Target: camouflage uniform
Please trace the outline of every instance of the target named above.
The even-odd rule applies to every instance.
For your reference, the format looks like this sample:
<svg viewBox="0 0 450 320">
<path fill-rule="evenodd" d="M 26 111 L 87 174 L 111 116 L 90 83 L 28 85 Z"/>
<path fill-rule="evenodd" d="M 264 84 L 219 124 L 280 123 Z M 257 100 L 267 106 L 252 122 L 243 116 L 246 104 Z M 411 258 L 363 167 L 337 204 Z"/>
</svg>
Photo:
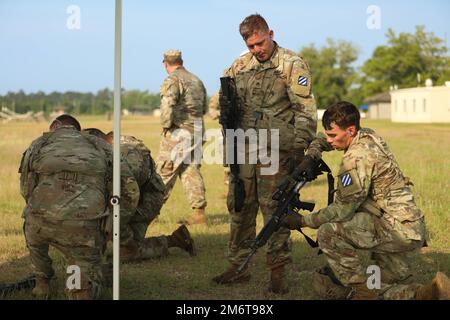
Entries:
<svg viewBox="0 0 450 320">
<path fill-rule="evenodd" d="M 220 92 L 218 91 L 212 95 L 208 104 L 209 115 L 211 119 L 216 120 L 219 118 L 220 112 L 220 107 L 219 102 Z M 229 181 L 230 170 L 229 166 L 224 166 L 224 182 L 228 187 Z"/>
<path fill-rule="evenodd" d="M 128 221 L 122 221 L 121 236 L 121 246 L 130 249 L 131 256 L 122 255 L 126 259 L 133 260 L 153 258 L 167 255 L 168 251 L 167 236 L 145 238 L 146 231 L 149 225 L 159 214 L 163 203 L 165 187 L 160 177 L 156 172 L 156 166 L 151 156 L 150 150 L 144 145 L 142 141 L 130 136 L 121 136 L 121 154 L 128 164 L 139 186 L 140 193 L 139 202 L 137 208 L 130 213 Z"/>
<path fill-rule="evenodd" d="M 273 175 L 261 175 L 261 164 L 245 164 L 239 165 L 240 177 L 244 182 L 246 194 L 244 206 L 240 212 L 234 211 L 234 185 L 230 181 L 227 204 L 231 217 L 231 226 L 229 246 L 229 261 L 234 265 L 241 264 L 250 251 L 245 244 L 247 240 L 255 239 L 256 229 L 256 215 L 260 207 L 266 224 L 277 207 L 277 202 L 271 199 L 272 194 L 285 176 L 290 173 L 289 162 L 294 158 L 294 151 L 297 155 L 303 153 L 315 136 L 317 124 L 316 103 L 311 90 L 311 77 L 309 69 L 305 61 L 296 54 L 275 44 L 275 48 L 272 56 L 268 61 L 260 62 L 249 52 L 240 56 L 224 74 L 235 79 L 238 96 L 243 110 L 239 127 L 245 130 L 250 129 L 279 129 L 279 150 L 269 147 L 268 152 L 279 152 L 280 163 L 278 172 Z M 267 263 L 271 270 L 291 262 L 291 248 L 290 231 L 286 228 L 282 228 L 268 240 Z"/>
<path fill-rule="evenodd" d="M 200 172 L 201 162 L 201 147 L 204 128 L 203 117 L 207 111 L 206 95 L 206 91 L 203 84 L 199 78 L 181 66 L 167 77 L 162 86 L 161 93 L 161 122 L 163 130 L 159 154 L 157 160 L 157 171 L 164 183 L 166 188 L 166 195 L 165 200 L 167 200 L 175 184 L 177 177 L 180 177 L 191 206 L 194 209 L 202 209 L 206 207 L 205 188 L 202 176 Z M 180 147 L 180 141 L 174 135 L 175 129 L 183 129 L 191 135 L 192 145 L 184 149 Z M 194 160 L 194 151 L 197 147 L 200 157 Z M 200 139 L 195 145 L 194 132 L 199 135 Z M 184 163 L 185 156 L 191 157 L 191 163 Z M 194 128 L 194 123 L 201 123 L 201 128 Z"/>
<path fill-rule="evenodd" d="M 62 252 L 69 265 L 78 265 L 81 271 L 81 291 L 89 291 L 91 297 L 98 298 L 101 291 L 102 272 L 100 264 L 105 242 L 104 223 L 110 212 L 108 207 L 112 176 L 112 149 L 106 142 L 91 135 L 78 131 L 73 126 L 63 126 L 52 132 L 47 133 L 35 140 L 23 155 L 19 171 L 21 192 L 26 202 L 26 206 L 23 212 L 25 237 L 36 276 L 45 279 L 51 279 L 54 275 L 51 258 L 48 253 L 50 244 Z M 122 206 L 124 215 L 132 207 L 137 205 L 136 191 L 137 185 L 129 170 L 122 173 Z M 76 290 L 69 290 L 69 294 Z"/>
<path fill-rule="evenodd" d="M 208 113 L 211 118 L 211 119 L 216 120 L 218 119 L 220 114 L 219 97 L 219 91 L 216 91 L 211 97 L 208 104 Z"/>
<path fill-rule="evenodd" d="M 382 289 L 380 293 L 384 299 L 412 299 L 419 285 L 413 284 L 401 284 L 401 282 L 410 276 L 406 256 L 423 246 L 426 236 L 426 231 L 423 212 L 416 206 L 410 186 L 413 184 L 402 173 L 399 166 L 384 140 L 369 129 L 360 129 L 344 155 L 338 174 L 338 183 L 335 202 L 322 210 L 305 216 L 304 220 L 306 225 L 313 228 L 318 228 L 318 240 L 320 248 L 325 254 L 332 270 L 343 285 L 350 286 L 367 283 L 366 269 L 356 249 L 369 250 L 375 262 L 381 269 Z M 311 144 L 316 146 L 320 144 L 330 151 L 331 147 L 322 141 Z"/>
</svg>

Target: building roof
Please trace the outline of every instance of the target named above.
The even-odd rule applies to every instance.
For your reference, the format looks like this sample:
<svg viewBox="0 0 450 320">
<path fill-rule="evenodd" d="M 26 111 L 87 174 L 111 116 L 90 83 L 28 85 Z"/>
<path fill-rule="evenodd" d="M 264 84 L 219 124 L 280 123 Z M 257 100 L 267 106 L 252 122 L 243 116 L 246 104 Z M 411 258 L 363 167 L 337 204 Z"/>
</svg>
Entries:
<svg viewBox="0 0 450 320">
<path fill-rule="evenodd" d="M 390 103 L 391 101 L 391 96 L 389 92 L 386 92 L 378 94 L 372 96 L 365 99 L 364 98 L 364 103 L 374 103 L 383 102 Z"/>
</svg>

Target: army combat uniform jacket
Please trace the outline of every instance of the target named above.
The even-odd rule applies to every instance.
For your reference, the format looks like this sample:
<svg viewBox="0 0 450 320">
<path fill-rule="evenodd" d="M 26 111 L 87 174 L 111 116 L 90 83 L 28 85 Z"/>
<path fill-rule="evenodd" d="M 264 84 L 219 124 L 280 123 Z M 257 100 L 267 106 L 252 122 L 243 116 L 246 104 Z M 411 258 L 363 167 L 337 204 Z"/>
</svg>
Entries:
<svg viewBox="0 0 450 320">
<path fill-rule="evenodd" d="M 312 81 L 310 71 L 305 61 L 294 52 L 276 45 L 273 55 L 268 61 L 260 62 L 249 52 L 239 57 L 225 73 L 225 76 L 229 76 L 235 79 L 237 91 L 243 112 L 240 127 L 245 130 L 250 128 L 261 129 L 279 129 L 279 148 L 283 151 L 292 151 L 293 149 L 302 151 L 306 149 L 315 136 L 317 127 L 317 115 L 316 102 L 312 93 Z"/>
<path fill-rule="evenodd" d="M 327 222 L 337 222 L 350 220 L 357 210 L 363 210 L 378 216 L 382 216 L 393 226 L 398 223 L 419 221 L 423 216 L 422 211 L 417 207 L 410 187 L 412 183 L 402 173 L 396 160 L 383 139 L 375 134 L 374 130 L 362 128 L 358 133 L 345 153 L 338 174 L 338 182 L 335 202 L 319 212 L 305 216 L 305 221 L 308 226 L 316 228 Z M 422 232 L 411 230 L 409 234 L 410 239 L 420 240 L 424 238 Z"/>
</svg>

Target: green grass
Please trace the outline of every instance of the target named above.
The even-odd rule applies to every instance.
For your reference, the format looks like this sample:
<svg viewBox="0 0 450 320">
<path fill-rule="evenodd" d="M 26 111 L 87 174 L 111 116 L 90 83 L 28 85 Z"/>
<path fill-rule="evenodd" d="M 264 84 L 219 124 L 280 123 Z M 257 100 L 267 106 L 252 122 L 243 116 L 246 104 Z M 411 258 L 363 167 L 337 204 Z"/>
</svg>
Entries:
<svg viewBox="0 0 450 320">
<path fill-rule="evenodd" d="M 206 186 L 208 226 L 193 226 L 189 228 L 195 240 L 198 255 L 192 258 L 180 250 L 172 248 L 168 257 L 135 264 L 124 264 L 121 269 L 121 299 L 317 299 L 311 288 L 311 272 L 326 262 L 323 255 L 318 256 L 316 250 L 310 249 L 299 233 L 293 233 L 293 262 L 289 270 L 290 293 L 281 297 L 265 293 L 269 275 L 266 268 L 264 250 L 260 250 L 251 262 L 252 278 L 249 283 L 232 286 L 219 286 L 212 283 L 211 278 L 228 268 L 226 257 L 229 230 L 228 215 L 223 195 L 227 189 L 223 183 L 223 169 L 221 165 L 202 165 L 202 171 Z M 396 157 L 405 175 L 410 177 L 415 185 L 414 190 L 417 202 L 425 214 L 430 236 L 429 246 L 413 261 L 413 268 L 418 282 L 429 281 L 438 270 L 450 273 L 449 229 L 450 181 L 450 125 L 395 124 L 387 121 L 363 121 L 363 126 L 372 128 L 385 138 Z M 0 169 L 0 282 L 14 281 L 23 277 L 31 270 L 22 230 L 21 214 L 24 204 L 19 192 L 19 176 L 17 171 L 22 153 L 31 142 L 47 129 L 48 123 L 9 123 L 0 125 L 0 158 L 2 162 Z M 177 182 L 170 199 L 163 208 L 159 217 L 148 229 L 147 236 L 169 234 L 178 227 L 176 220 L 187 217 L 192 213 L 179 181 Z M 122 124 L 122 133 L 133 135 L 143 140 L 152 151 L 154 157 L 158 155 L 160 128 L 158 120 L 150 117 L 124 117 Z M 326 205 L 326 178 L 322 177 L 303 189 L 302 198 L 314 200 L 318 209 Z M 58 298 L 64 298 L 63 285 L 65 276 L 63 259 L 56 250 L 51 251 L 58 277 Z M 105 131 L 112 130 L 112 123 L 101 117 L 80 117 L 82 127 L 97 127 Z M 335 174 L 342 154 L 331 152 L 324 156 Z M 22 292 L 9 297 L 13 299 L 31 299 L 30 293 Z M 217 122 L 207 121 L 207 127 L 218 127 Z M 258 215 L 258 231 L 262 225 L 262 219 Z M 315 236 L 315 230 L 307 230 L 308 235 Z"/>
</svg>

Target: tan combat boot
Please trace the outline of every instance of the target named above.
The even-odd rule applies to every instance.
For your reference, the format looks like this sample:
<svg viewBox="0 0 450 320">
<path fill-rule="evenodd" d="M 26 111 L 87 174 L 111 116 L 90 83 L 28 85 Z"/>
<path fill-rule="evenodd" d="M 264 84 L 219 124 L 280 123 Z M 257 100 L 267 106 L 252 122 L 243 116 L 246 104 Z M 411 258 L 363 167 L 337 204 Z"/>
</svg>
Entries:
<svg viewBox="0 0 450 320">
<path fill-rule="evenodd" d="M 320 297 L 327 300 L 343 300 L 348 298 L 351 288 L 343 286 L 335 276 L 329 267 L 324 267 L 315 271 L 313 275 L 313 288 L 316 294 Z"/>
<path fill-rule="evenodd" d="M 168 235 L 168 247 L 177 247 L 182 249 L 186 251 L 191 255 L 189 256 L 195 256 L 196 254 L 194 244 L 194 242 L 190 235 L 189 231 L 185 225 L 181 225 L 178 229 L 173 232 L 169 237 Z"/>
<path fill-rule="evenodd" d="M 230 284 L 247 282 L 250 280 L 251 276 L 247 268 L 242 271 L 243 272 L 238 273 L 237 269 L 239 268 L 239 265 L 231 265 L 226 271 L 219 275 L 213 278 L 212 280 L 218 284 Z"/>
<path fill-rule="evenodd" d="M 368 288 L 366 283 L 360 283 L 362 284 L 358 284 L 352 285 L 352 290 L 349 294 L 349 298 L 352 300 L 377 300 L 381 299 L 380 295 L 379 294 L 379 290 L 374 289 L 370 289 Z"/>
<path fill-rule="evenodd" d="M 92 300 L 91 291 L 90 289 L 81 289 L 77 290 L 69 290 L 67 291 L 67 295 L 69 300 Z"/>
<path fill-rule="evenodd" d="M 50 299 L 51 294 L 50 285 L 50 279 L 45 278 L 41 277 L 36 277 L 35 282 L 35 286 L 32 291 L 32 295 L 37 298 L 39 299 L 43 299 L 47 300 Z"/>
<path fill-rule="evenodd" d="M 186 224 L 190 225 L 197 224 L 206 224 L 206 220 L 205 209 L 201 208 L 195 208 L 194 211 L 193 215 L 186 221 Z"/>
<path fill-rule="evenodd" d="M 286 266 L 282 265 L 276 267 L 271 270 L 270 281 L 268 289 L 269 292 L 282 295 L 288 293 L 289 289 L 287 285 L 285 277 L 286 277 L 285 272 L 285 267 Z"/>
<path fill-rule="evenodd" d="M 441 272 L 437 272 L 436 275 L 430 284 L 421 286 L 416 292 L 415 300 L 450 300 L 450 280 L 445 274 Z"/>
</svg>

